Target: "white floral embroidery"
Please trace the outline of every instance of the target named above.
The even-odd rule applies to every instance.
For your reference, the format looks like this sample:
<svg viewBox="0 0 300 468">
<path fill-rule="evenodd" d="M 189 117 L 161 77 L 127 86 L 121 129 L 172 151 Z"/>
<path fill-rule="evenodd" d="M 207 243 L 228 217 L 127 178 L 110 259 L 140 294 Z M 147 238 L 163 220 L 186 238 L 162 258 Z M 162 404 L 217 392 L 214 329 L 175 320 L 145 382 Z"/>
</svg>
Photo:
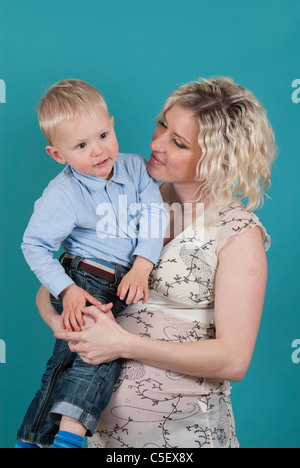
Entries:
<svg viewBox="0 0 300 468">
<path fill-rule="evenodd" d="M 96 434 L 89 441 L 89 447 L 110 448 L 124 447 L 145 448 L 234 448 L 238 447 L 230 398 L 230 386 L 228 382 L 191 377 L 151 367 L 135 361 L 125 361 L 111 401 L 101 417 Z M 188 230 L 183 238 L 176 238 L 163 249 L 161 256 L 150 277 L 149 283 L 151 291 L 149 300 L 145 306 L 138 305 L 129 307 L 118 317 L 118 321 L 123 328 L 142 337 L 171 342 L 183 343 L 215 339 L 215 330 L 213 312 L 215 293 L 215 278 L 218 262 L 218 251 L 232 235 L 240 234 L 250 227 L 258 226 L 262 229 L 266 250 L 270 244 L 269 237 L 255 214 L 246 212 L 241 205 L 237 204 L 222 210 L 218 223 L 201 234 L 196 230 Z"/>
</svg>

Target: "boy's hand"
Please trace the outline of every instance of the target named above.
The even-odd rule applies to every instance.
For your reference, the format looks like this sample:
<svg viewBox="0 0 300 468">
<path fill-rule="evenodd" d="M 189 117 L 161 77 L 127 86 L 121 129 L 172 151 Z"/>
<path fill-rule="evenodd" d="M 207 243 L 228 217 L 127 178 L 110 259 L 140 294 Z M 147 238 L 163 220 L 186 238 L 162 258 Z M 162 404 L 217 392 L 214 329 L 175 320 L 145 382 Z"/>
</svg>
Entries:
<svg viewBox="0 0 300 468">
<path fill-rule="evenodd" d="M 61 316 L 61 326 L 68 331 L 75 331 L 79 332 L 84 324 L 84 321 L 81 309 L 85 307 L 87 302 L 93 305 L 99 305 L 99 301 L 92 296 L 81 288 L 73 284 L 65 289 L 61 294 L 63 301 L 63 312 Z"/>
<path fill-rule="evenodd" d="M 129 293 L 125 304 L 129 305 L 132 303 L 137 304 L 143 296 L 143 302 L 141 303 L 145 304 L 149 298 L 148 279 L 149 275 L 153 268 L 153 263 L 146 259 L 142 257 L 137 257 L 135 262 L 132 268 L 123 278 L 119 285 L 117 292 L 118 297 L 122 300 L 125 298 L 127 293 Z"/>
</svg>

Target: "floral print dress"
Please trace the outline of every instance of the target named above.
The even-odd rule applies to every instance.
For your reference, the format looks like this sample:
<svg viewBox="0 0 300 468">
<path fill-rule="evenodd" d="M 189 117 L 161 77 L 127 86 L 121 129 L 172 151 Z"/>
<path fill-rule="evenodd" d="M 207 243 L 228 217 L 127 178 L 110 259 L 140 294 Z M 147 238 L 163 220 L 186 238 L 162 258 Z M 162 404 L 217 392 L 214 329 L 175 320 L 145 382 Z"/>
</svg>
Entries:
<svg viewBox="0 0 300 468">
<path fill-rule="evenodd" d="M 132 360 L 123 362 L 123 368 L 110 403 L 102 415 L 95 435 L 87 441 L 89 448 L 239 448 L 236 435 L 230 395 L 231 387 L 227 381 L 192 377 L 152 367 Z M 146 305 L 139 304 L 128 307 L 118 318 L 118 322 L 125 330 L 142 337 L 165 341 L 182 343 L 214 339 L 215 335 L 214 313 L 215 279 L 218 262 L 218 252 L 230 237 L 237 235 L 249 228 L 260 226 L 266 251 L 270 245 L 270 239 L 261 223 L 255 214 L 247 212 L 241 204 L 235 204 L 220 212 L 218 222 L 210 228 L 203 229 L 203 218 L 199 218 L 195 226 L 191 226 L 163 248 L 161 256 L 150 277 L 150 296 Z"/>
</svg>

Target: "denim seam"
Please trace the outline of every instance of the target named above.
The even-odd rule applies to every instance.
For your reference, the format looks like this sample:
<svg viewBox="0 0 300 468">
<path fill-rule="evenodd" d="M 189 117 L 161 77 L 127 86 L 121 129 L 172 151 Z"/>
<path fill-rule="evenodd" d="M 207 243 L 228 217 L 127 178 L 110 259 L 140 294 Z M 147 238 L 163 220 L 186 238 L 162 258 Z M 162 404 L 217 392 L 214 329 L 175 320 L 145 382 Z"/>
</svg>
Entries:
<svg viewBox="0 0 300 468">
<path fill-rule="evenodd" d="M 61 372 L 61 370 L 63 367 L 64 363 L 68 357 L 71 353 L 72 352 L 68 351 L 65 354 L 63 359 L 59 367 L 56 371 L 51 383 L 51 385 L 47 393 L 47 397 L 36 424 L 34 428 L 34 433 L 37 433 L 41 423 L 42 418 L 43 419 L 49 400 L 49 399 L 56 384 L 57 380 L 58 377 Z"/>
</svg>

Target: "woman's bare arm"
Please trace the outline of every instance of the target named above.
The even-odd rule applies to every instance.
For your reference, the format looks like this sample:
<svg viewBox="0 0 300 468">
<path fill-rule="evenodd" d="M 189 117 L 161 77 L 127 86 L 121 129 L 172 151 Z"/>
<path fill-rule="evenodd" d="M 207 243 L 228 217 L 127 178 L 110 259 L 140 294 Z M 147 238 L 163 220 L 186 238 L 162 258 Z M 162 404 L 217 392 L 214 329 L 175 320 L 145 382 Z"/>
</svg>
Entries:
<svg viewBox="0 0 300 468">
<path fill-rule="evenodd" d="M 55 310 L 51 304 L 48 290 L 42 285 L 37 294 L 36 300 L 36 304 L 41 317 L 48 326 L 55 332 L 63 330 L 60 323 L 60 316 Z"/>
<path fill-rule="evenodd" d="M 264 302 L 267 274 L 267 267 L 266 258 L 263 246 L 260 228 L 251 228 L 240 235 L 232 238 L 220 254 L 219 263 L 216 279 L 215 313 L 216 327 L 216 339 L 194 343 L 168 343 L 142 339 L 136 339 L 134 346 L 129 340 L 125 357 L 138 360 L 156 367 L 163 368 L 184 374 L 206 378 L 217 378 L 235 381 L 242 380 L 246 373 L 252 358 L 259 327 Z"/>
</svg>

